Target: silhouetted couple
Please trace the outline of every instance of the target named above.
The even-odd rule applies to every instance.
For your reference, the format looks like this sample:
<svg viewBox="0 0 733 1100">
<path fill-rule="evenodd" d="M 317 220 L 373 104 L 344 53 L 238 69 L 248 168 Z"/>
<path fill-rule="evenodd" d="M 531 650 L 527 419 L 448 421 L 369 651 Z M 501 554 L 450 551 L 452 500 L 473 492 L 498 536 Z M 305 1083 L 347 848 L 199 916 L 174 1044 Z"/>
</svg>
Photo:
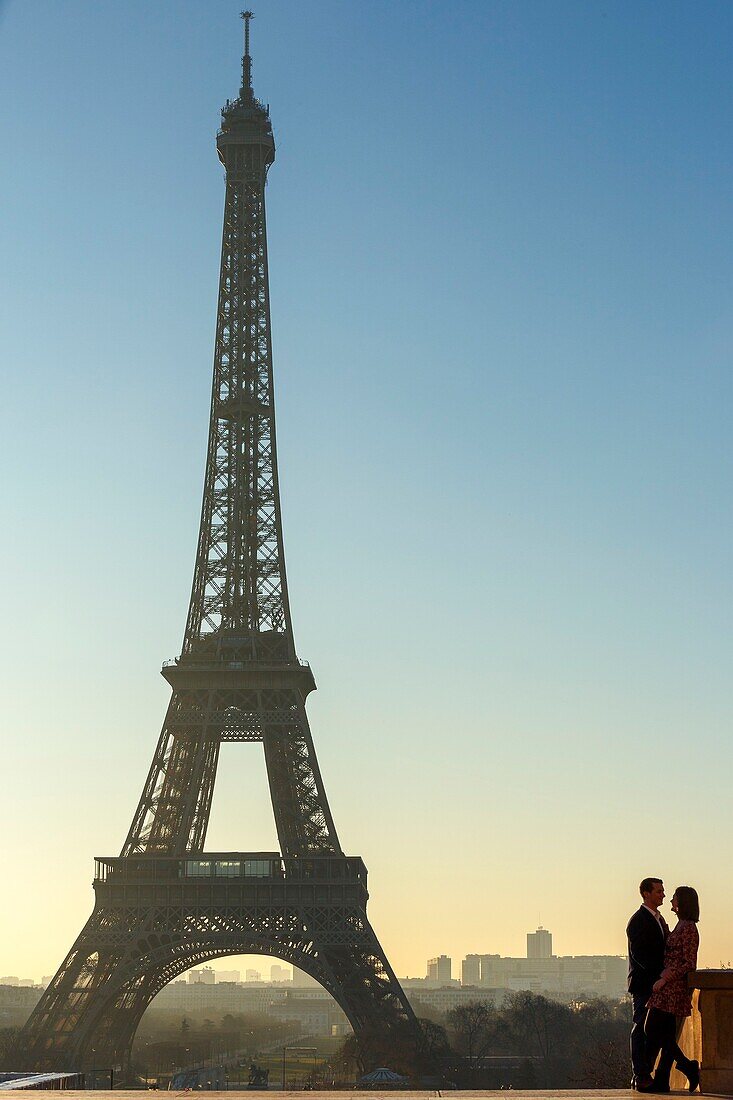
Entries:
<svg viewBox="0 0 733 1100">
<path fill-rule="evenodd" d="M 699 1063 L 684 1056 L 677 1043 L 678 1029 L 683 1019 L 691 1014 L 691 994 L 687 981 L 689 972 L 697 966 L 699 905 L 696 889 L 682 885 L 674 891 L 671 907 L 678 920 L 672 932 L 658 910 L 665 897 L 662 879 L 646 878 L 640 884 L 642 904 L 629 921 L 627 928 L 629 963 L 628 987 L 633 1003 L 633 1024 L 631 1033 L 632 1087 L 642 1092 L 670 1092 L 669 1076 L 674 1063 L 688 1079 L 689 1092 L 694 1092 L 699 1085 L 700 1075 Z"/>
</svg>

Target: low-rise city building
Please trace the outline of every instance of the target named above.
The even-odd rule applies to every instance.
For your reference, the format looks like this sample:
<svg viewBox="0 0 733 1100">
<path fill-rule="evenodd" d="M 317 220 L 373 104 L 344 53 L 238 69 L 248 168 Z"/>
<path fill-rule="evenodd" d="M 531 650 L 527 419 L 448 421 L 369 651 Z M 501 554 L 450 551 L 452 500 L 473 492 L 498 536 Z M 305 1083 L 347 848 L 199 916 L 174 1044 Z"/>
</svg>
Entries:
<svg viewBox="0 0 733 1100">
<path fill-rule="evenodd" d="M 11 985 L 0 983 L 0 1028 L 22 1026 L 28 1018 L 38 1002 L 43 992 L 42 986 L 29 986 Z"/>
<path fill-rule="evenodd" d="M 211 967 L 205 967 L 201 969 L 187 971 L 187 982 L 191 985 L 214 985 L 216 981 L 216 974 Z"/>
<path fill-rule="evenodd" d="M 461 983 L 463 987 L 505 991 L 529 991 L 567 998 L 574 997 L 605 997 L 616 999 L 626 994 L 627 959 L 621 956 L 556 956 L 552 954 L 552 934 L 540 926 L 536 931 L 527 934 L 527 958 L 502 957 L 498 954 L 470 954 L 465 957 L 461 966 Z"/>
</svg>

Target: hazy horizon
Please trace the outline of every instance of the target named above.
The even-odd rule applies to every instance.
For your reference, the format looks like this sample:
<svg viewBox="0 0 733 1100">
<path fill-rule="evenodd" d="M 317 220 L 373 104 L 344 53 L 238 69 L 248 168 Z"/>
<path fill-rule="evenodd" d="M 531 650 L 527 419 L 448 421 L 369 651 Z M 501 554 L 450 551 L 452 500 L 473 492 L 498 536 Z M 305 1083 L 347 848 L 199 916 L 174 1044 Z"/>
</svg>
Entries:
<svg viewBox="0 0 733 1100">
<path fill-rule="evenodd" d="M 459 0 L 448 13 L 433 4 L 259 2 L 252 27 L 254 92 L 270 105 L 277 152 L 267 191 L 276 402 L 285 548 L 298 654 L 312 664 L 318 688 L 307 706 L 324 784 L 344 851 L 362 856 L 369 870 L 369 917 L 396 973 L 421 976 L 428 956 L 491 952 L 517 957 L 538 922 L 553 931 L 555 954 L 621 954 L 642 876 L 663 876 L 668 891 L 685 882 L 701 891 L 701 966 L 728 960 L 733 892 L 718 851 L 733 829 L 729 792 L 731 623 L 730 108 L 727 56 L 733 9 L 723 2 L 553 3 Z M 169 693 L 158 668 L 179 651 L 191 584 L 205 460 L 224 180 L 214 143 L 221 105 L 239 91 L 240 4 L 7 1 L 0 5 L 0 142 L 8 154 L 0 180 L 5 217 L 0 233 L 9 276 L 0 309 L 6 352 L 2 438 L 5 596 L 2 870 L 12 901 L 0 915 L 0 973 L 54 974 L 92 910 L 93 856 L 118 854 L 147 774 Z M 261 745 L 223 745 L 207 849 L 277 851 Z"/>
</svg>

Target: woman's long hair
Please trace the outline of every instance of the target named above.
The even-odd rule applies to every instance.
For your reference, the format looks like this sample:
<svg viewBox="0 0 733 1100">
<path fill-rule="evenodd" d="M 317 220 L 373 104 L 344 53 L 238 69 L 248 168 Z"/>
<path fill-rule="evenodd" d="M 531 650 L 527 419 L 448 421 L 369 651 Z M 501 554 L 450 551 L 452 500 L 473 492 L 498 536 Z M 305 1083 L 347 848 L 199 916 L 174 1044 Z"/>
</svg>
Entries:
<svg viewBox="0 0 733 1100">
<path fill-rule="evenodd" d="M 696 890 L 689 886 L 678 886 L 674 892 L 677 899 L 678 919 L 698 922 L 700 914 L 698 894 Z"/>
</svg>

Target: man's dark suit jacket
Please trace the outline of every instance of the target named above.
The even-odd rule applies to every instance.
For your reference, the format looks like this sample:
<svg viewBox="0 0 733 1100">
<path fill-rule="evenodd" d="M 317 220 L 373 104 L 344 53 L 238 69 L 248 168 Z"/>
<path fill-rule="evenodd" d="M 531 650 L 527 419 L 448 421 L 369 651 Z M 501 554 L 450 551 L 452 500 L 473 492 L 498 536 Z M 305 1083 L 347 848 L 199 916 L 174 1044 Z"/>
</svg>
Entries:
<svg viewBox="0 0 733 1100">
<path fill-rule="evenodd" d="M 628 989 L 630 993 L 651 993 L 653 985 L 663 970 L 664 948 L 670 930 L 660 914 L 661 927 L 651 912 L 643 904 L 631 917 L 627 926 L 629 968 L 628 977 Z"/>
</svg>

